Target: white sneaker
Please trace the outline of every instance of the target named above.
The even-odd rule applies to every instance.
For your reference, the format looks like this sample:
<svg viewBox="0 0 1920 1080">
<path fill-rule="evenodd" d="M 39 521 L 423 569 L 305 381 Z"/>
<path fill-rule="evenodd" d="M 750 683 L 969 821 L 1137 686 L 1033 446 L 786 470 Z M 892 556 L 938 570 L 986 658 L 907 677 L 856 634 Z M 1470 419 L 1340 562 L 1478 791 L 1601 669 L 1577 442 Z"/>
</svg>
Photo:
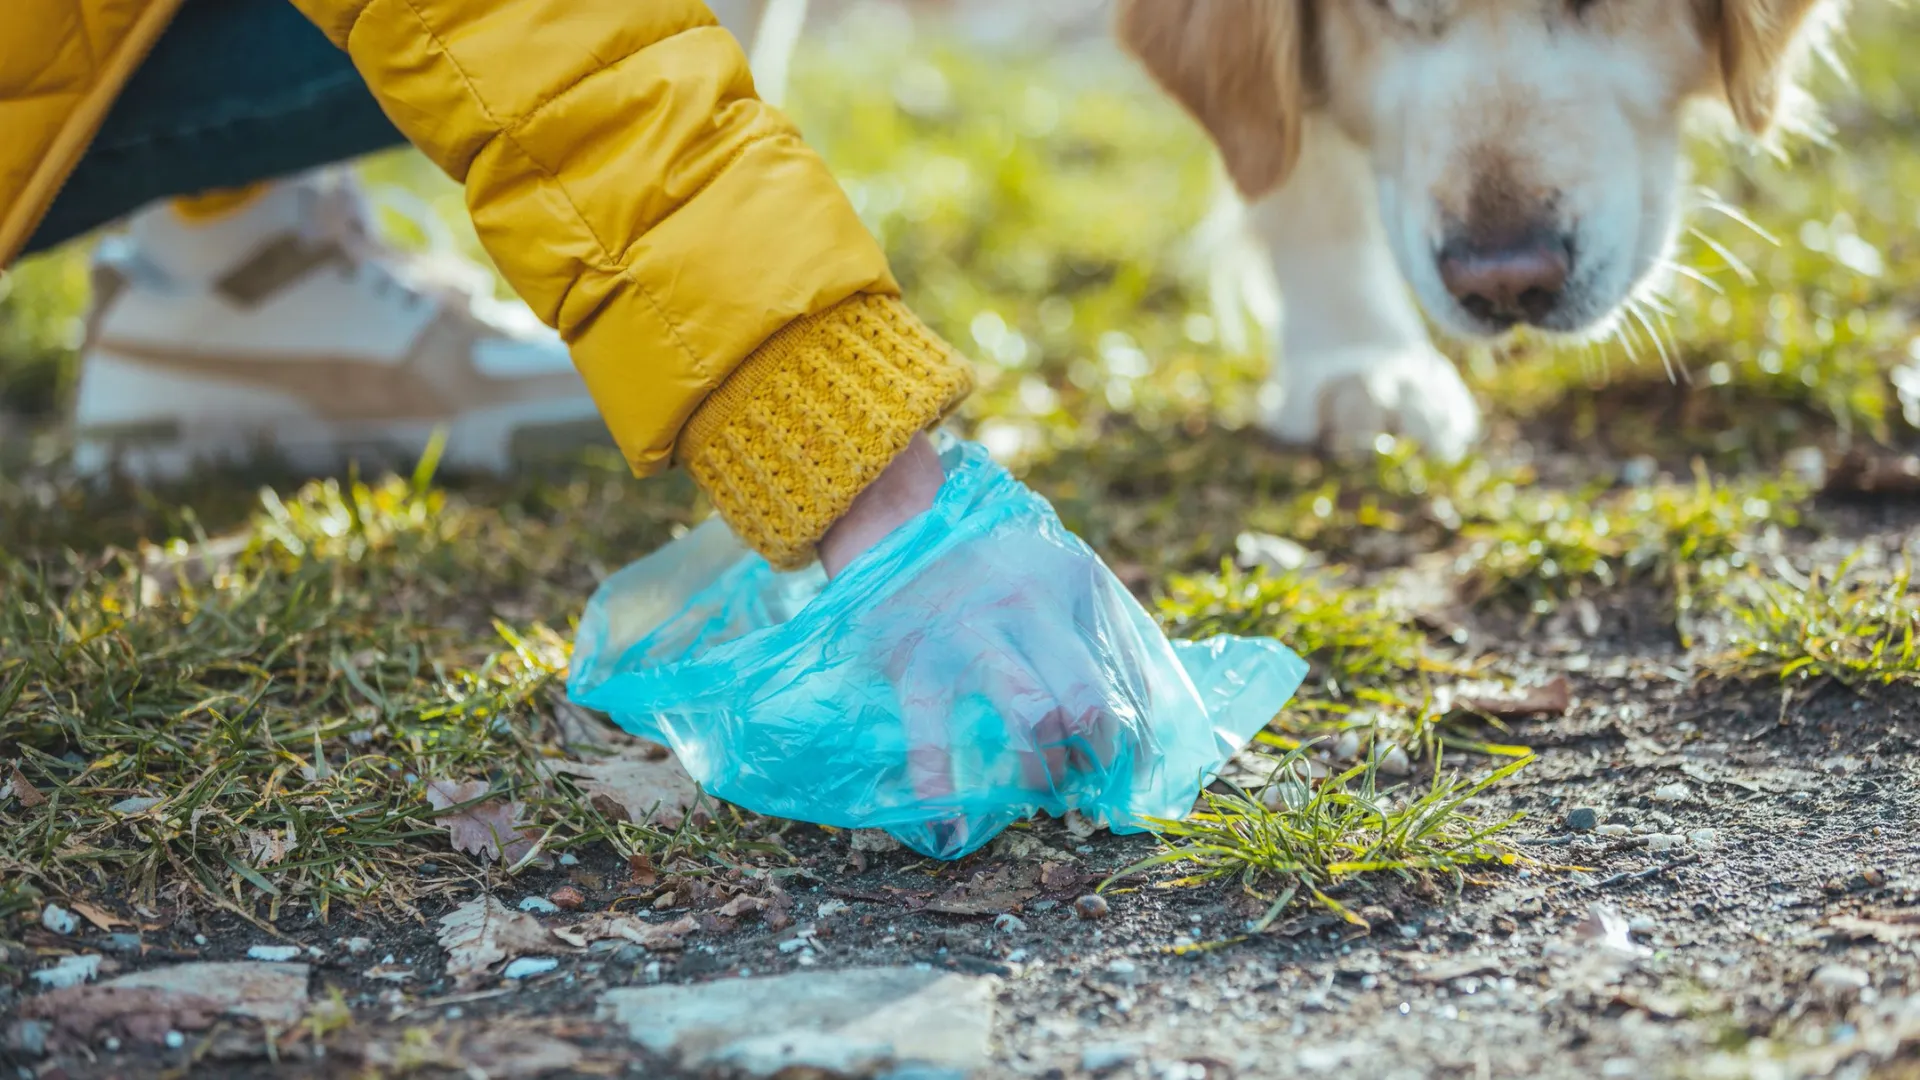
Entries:
<svg viewBox="0 0 1920 1080">
<path fill-rule="evenodd" d="M 438 427 L 448 430 L 444 459 L 450 466 L 495 471 L 560 448 L 611 442 L 562 341 L 523 306 L 493 300 L 491 275 L 467 263 L 404 255 L 373 239 L 361 195 L 338 174 L 278 184 L 243 209 L 207 223 L 187 223 L 167 204 L 137 213 L 126 235 L 103 241 L 95 257 L 93 309 L 88 319 L 75 412 L 75 469 L 92 476 L 117 468 L 142 479 L 177 478 L 201 461 L 236 460 L 265 451 L 302 470 L 331 470 L 350 460 L 406 465 L 421 453 Z"/>
</svg>

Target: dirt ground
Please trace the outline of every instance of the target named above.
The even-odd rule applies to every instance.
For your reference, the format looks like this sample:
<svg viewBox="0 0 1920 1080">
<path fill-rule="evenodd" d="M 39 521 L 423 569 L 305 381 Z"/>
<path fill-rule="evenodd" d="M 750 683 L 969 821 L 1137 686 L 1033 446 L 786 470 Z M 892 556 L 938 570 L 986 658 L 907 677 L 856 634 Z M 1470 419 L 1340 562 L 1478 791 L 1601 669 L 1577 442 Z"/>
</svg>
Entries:
<svg viewBox="0 0 1920 1080">
<path fill-rule="evenodd" d="M 729 980 L 802 969 L 921 964 L 997 979 L 993 1076 L 1288 1077 L 1846 1077 L 1903 1080 L 1920 1077 L 1920 696 L 1905 691 L 1863 696 L 1834 685 L 1729 685 L 1699 678 L 1669 632 L 1624 598 L 1598 608 L 1599 621 L 1469 626 L 1471 646 L 1504 656 L 1502 671 L 1528 682 L 1566 675 L 1575 693 L 1569 711 L 1512 732 L 1540 757 L 1485 800 L 1488 812 L 1524 811 L 1512 840 L 1533 864 L 1487 871 L 1464 886 L 1352 886 L 1339 894 L 1372 931 L 1299 907 L 1264 932 L 1238 941 L 1264 906 L 1232 884 L 1167 887 L 1176 870 L 1115 883 L 1106 918 L 1081 918 L 1074 901 L 1154 848 L 1151 837 L 1078 836 L 1048 819 L 957 865 L 936 865 L 904 851 L 855 851 L 847 836 L 799 826 L 784 834 L 795 861 L 778 878 L 780 916 L 719 917 L 723 888 L 700 900 L 606 860 L 522 874 L 498 895 L 509 904 L 573 886 L 588 912 L 619 904 L 665 918 L 693 913 L 702 925 L 677 951 L 598 947 L 566 956 L 546 975 L 460 990 L 445 978 L 433 920 L 477 889 L 455 884 L 412 925 L 289 917 L 277 929 L 313 962 L 312 1000 L 340 997 L 351 1017 L 268 1041 L 256 1027 L 225 1023 L 176 1047 L 83 1047 L 40 1061 L 6 1050 L 23 1077 L 436 1075 L 456 1048 L 512 1031 L 561 1040 L 579 1049 L 559 1075 L 677 1076 L 599 1019 L 606 988 Z M 144 934 L 145 955 L 116 957 L 123 970 L 195 959 L 235 960 L 271 938 L 236 918 L 179 913 Z M 1920 508 L 1882 503 L 1828 510 L 1842 531 L 1792 556 L 1803 567 L 1845 549 L 1909 550 L 1920 536 Z M 943 913 L 955 885 L 985 872 L 979 914 Z M 459 882 L 459 858 L 421 869 Z M 367 970 L 412 969 L 405 983 L 367 977 Z"/>
</svg>

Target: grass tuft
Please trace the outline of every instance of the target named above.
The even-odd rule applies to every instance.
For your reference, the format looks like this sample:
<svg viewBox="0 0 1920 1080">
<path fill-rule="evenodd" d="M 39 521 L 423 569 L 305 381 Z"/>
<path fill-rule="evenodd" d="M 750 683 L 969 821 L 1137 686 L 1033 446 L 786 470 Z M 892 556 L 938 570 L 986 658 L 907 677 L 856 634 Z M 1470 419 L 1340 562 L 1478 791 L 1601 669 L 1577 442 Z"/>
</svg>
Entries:
<svg viewBox="0 0 1920 1080">
<path fill-rule="evenodd" d="M 1442 877 L 1459 886 L 1471 866 L 1516 864 L 1522 858 L 1497 837 L 1521 819 L 1521 814 L 1486 822 L 1466 810 L 1466 803 L 1528 766 L 1532 757 L 1512 761 L 1475 782 L 1444 774 L 1436 758 L 1431 783 L 1421 792 L 1381 786 L 1377 764 L 1369 761 L 1317 782 L 1312 779 L 1305 747 L 1278 758 L 1269 782 L 1262 789 L 1203 793 L 1201 808 L 1185 820 L 1149 819 L 1145 822 L 1164 841 L 1166 849 L 1117 873 L 1115 880 L 1172 865 L 1191 869 L 1184 882 L 1238 879 L 1246 892 L 1270 905 L 1253 930 L 1264 930 L 1296 897 L 1306 896 L 1350 922 L 1364 926 L 1366 922 L 1330 894 L 1351 880 L 1386 873 L 1405 879 Z"/>
<path fill-rule="evenodd" d="M 1855 689 L 1899 685 L 1920 688 L 1920 591 L 1915 588 L 1910 567 L 1879 579 L 1851 574 L 1851 561 L 1830 574 L 1815 573 L 1806 583 L 1786 583 L 1773 578 L 1756 583 L 1747 595 L 1728 601 L 1727 612 L 1732 626 L 1731 647 L 1715 666 L 1724 675 L 1805 680 L 1830 678 Z"/>
</svg>

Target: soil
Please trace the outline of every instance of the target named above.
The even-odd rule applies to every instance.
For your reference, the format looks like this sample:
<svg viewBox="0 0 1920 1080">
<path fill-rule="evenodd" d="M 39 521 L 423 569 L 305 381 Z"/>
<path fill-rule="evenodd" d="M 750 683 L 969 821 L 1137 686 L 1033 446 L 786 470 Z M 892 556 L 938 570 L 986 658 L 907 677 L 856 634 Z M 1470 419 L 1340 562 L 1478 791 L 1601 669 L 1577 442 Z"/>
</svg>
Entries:
<svg viewBox="0 0 1920 1080">
<path fill-rule="evenodd" d="M 1156 847 L 1151 837 L 1073 836 L 1060 822 L 1040 821 L 957 865 L 933 864 L 904 851 L 856 853 L 846 835 L 795 826 L 783 835 L 796 860 L 778 883 L 792 907 L 773 918 L 718 919 L 727 889 L 660 913 L 703 915 L 703 928 L 676 953 L 622 946 L 566 955 L 552 973 L 461 992 L 446 978 L 432 920 L 477 893 L 463 856 L 426 869 L 450 883 L 414 922 L 290 916 L 277 927 L 286 941 L 314 947 L 313 1000 L 341 995 L 352 1021 L 268 1042 L 259 1030 L 233 1024 L 195 1035 L 178 1048 L 95 1045 L 40 1061 L 0 1049 L 0 1059 L 37 1078 L 399 1074 L 434 1055 L 396 1056 L 395 1046 L 454 1048 L 512 1031 L 539 1033 L 581 1049 L 567 1075 L 680 1076 L 596 1021 L 596 1002 L 607 987 L 730 979 L 815 967 L 922 964 L 1000 979 L 994 1076 L 1291 1077 L 1845 1077 L 1914 1080 L 1920 1066 L 1920 692 L 1859 693 L 1831 684 L 1762 685 L 1704 680 L 1643 601 L 1617 594 L 1591 637 L 1566 620 L 1481 619 L 1469 640 L 1522 680 L 1568 676 L 1575 698 L 1565 715 L 1519 725 L 1504 739 L 1535 747 L 1539 759 L 1484 800 L 1486 814 L 1526 813 L 1511 837 L 1533 864 L 1485 871 L 1469 882 L 1397 882 L 1349 887 L 1340 894 L 1370 930 L 1300 906 L 1259 935 L 1245 933 L 1265 906 L 1234 883 L 1164 888 L 1170 874 L 1115 884 L 1105 919 L 1081 919 L 1073 901 Z M 145 957 L 114 956 L 123 969 L 190 959 L 240 959 L 269 935 L 230 914 L 184 914 L 145 936 Z M 629 868 L 609 855 L 513 879 L 502 900 L 578 887 L 589 911 L 636 905 Z M 1832 506 L 1820 558 L 1867 546 L 1909 550 L 1920 535 L 1920 509 Z M 1030 895 L 962 916 L 927 905 L 982 870 L 1032 881 Z M 414 971 L 404 984 L 364 976 L 382 962 Z M 1566 824 L 1573 809 L 1592 809 L 1601 829 L 1576 832 Z M 818 934 L 810 947 L 778 948 L 808 927 Z M 372 948 L 350 956 L 343 942 L 367 936 Z M 59 944 L 35 929 L 28 944 Z M 0 996 L 0 1015 L 23 1004 Z"/>
</svg>

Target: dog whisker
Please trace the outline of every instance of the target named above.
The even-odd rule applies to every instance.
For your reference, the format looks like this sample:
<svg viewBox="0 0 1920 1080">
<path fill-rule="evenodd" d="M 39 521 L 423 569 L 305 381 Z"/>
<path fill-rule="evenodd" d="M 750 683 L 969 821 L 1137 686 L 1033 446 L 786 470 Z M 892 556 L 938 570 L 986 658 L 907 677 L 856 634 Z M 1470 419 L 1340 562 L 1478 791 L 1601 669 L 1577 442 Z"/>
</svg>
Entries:
<svg viewBox="0 0 1920 1080">
<path fill-rule="evenodd" d="M 1781 241 L 1738 208 L 1715 197 L 1699 202 L 1699 208 L 1716 212 L 1753 232 L 1755 236 L 1776 247 L 1781 245 Z"/>
<path fill-rule="evenodd" d="M 1747 264 L 1730 250 L 1697 227 L 1689 226 L 1687 231 L 1709 249 L 1719 256 L 1740 279 L 1743 285 L 1751 287 L 1758 284 L 1758 278 Z"/>
<path fill-rule="evenodd" d="M 1726 296 L 1726 290 L 1705 273 L 1675 260 L 1662 260 L 1661 265 L 1672 272 L 1688 278 L 1719 296 Z"/>
</svg>

